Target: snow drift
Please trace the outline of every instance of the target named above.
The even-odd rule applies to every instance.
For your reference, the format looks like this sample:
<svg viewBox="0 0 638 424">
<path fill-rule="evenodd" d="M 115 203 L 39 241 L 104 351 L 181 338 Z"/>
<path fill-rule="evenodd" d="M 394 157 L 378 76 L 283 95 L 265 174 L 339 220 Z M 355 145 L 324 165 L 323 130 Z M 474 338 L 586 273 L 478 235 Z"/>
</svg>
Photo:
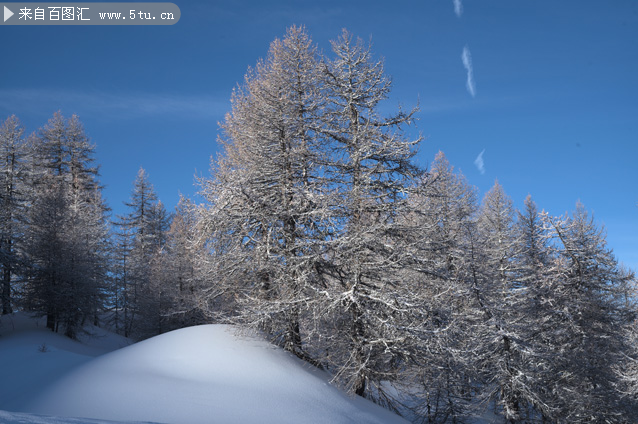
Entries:
<svg viewBox="0 0 638 424">
<path fill-rule="evenodd" d="M 69 351 L 63 359 L 60 351 L 39 352 L 31 346 L 33 352 L 27 361 L 41 360 L 67 362 L 68 374 L 53 373 L 52 382 L 39 390 L 31 390 L 32 398 L 25 402 L 24 395 L 17 396 L 22 400 L 19 411 L 61 417 L 80 417 L 118 421 L 149 421 L 170 423 L 406 423 L 400 417 L 363 399 L 349 397 L 329 384 L 327 375 L 257 337 L 237 336 L 233 328 L 219 325 L 207 325 L 177 330 L 89 360 Z M 5 406 L 0 399 L 0 409 L 12 409 Z"/>
</svg>

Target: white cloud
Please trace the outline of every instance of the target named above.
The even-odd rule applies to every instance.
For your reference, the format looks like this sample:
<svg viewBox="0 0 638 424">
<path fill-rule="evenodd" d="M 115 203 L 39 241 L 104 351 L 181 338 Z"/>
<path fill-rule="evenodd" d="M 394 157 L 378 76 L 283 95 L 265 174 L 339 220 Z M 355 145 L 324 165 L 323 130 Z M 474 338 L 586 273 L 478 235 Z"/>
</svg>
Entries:
<svg viewBox="0 0 638 424">
<path fill-rule="evenodd" d="M 461 0 L 453 0 L 454 4 L 454 10 L 456 15 L 460 18 L 463 12 L 463 6 Z"/>
<path fill-rule="evenodd" d="M 467 79 L 466 86 L 468 91 L 474 98 L 476 94 L 476 90 L 473 73 L 473 67 L 472 63 L 471 54 L 468 47 L 466 45 L 463 50 L 461 58 L 462 58 L 463 64 L 467 72 Z"/>
<path fill-rule="evenodd" d="M 479 155 L 478 155 L 474 161 L 474 163 L 478 170 L 482 175 L 485 174 L 485 170 L 483 156 L 485 149 L 483 149 Z"/>
</svg>

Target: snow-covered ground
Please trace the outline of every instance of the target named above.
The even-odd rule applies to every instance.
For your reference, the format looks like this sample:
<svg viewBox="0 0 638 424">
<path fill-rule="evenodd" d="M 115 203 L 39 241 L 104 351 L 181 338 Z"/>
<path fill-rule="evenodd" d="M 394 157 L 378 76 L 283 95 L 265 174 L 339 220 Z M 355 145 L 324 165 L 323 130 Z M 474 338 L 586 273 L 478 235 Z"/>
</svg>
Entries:
<svg viewBox="0 0 638 424">
<path fill-rule="evenodd" d="M 13 412 L 0 412 L 0 423 L 19 423 L 42 424 L 118 422 L 197 423 L 407 423 L 402 418 L 361 398 L 349 397 L 331 385 L 326 375 L 257 337 L 236 335 L 232 327 L 217 325 L 198 326 L 175 331 L 129 346 L 126 339 L 97 328 L 89 328 L 94 336 L 84 338 L 80 344 L 44 329 L 43 323 L 18 314 L 2 318 L 0 322 L 0 363 L 2 367 L 0 390 L 0 410 Z M 99 420 L 89 421 L 77 417 Z"/>
</svg>

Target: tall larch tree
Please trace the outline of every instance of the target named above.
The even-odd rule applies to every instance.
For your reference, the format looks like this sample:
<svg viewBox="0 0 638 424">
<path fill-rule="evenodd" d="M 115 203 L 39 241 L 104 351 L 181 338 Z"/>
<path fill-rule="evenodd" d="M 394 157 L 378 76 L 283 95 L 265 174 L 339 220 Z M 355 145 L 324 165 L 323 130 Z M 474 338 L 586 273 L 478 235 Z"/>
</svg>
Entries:
<svg viewBox="0 0 638 424">
<path fill-rule="evenodd" d="M 221 126 L 224 134 L 219 138 L 224 150 L 212 171 L 214 179 L 204 181 L 202 193 L 209 203 L 208 217 L 210 238 L 213 242 L 213 251 L 223 265 L 222 276 L 242 304 L 240 321 L 264 330 L 286 349 L 308 360 L 303 344 L 302 316 L 307 308 L 308 295 L 314 290 L 315 264 L 321 260 L 325 215 L 324 184 L 320 167 L 324 160 L 318 128 L 323 99 L 320 82 L 320 61 L 313 43 L 303 28 L 291 27 L 282 40 L 274 40 L 266 57 L 247 73 L 244 84 L 235 90 L 231 99 L 232 109 Z"/>
<path fill-rule="evenodd" d="M 324 81 L 328 103 L 324 133 L 330 140 L 331 162 L 326 173 L 337 193 L 338 201 L 331 209 L 334 221 L 338 223 L 338 233 L 331 238 L 329 255 L 336 271 L 332 272 L 325 309 L 330 312 L 333 328 L 328 329 L 326 362 L 335 371 L 338 379 L 351 393 L 371 398 L 381 403 L 392 403 L 390 393 L 384 390 L 383 382 L 397 380 L 397 372 L 410 355 L 409 312 L 413 307 L 409 291 L 397 275 L 408 259 L 405 248 L 406 234 L 398 219 L 409 206 L 407 199 L 421 173 L 411 160 L 421 139 L 410 140 L 403 132 L 406 126 L 411 124 L 414 110 L 385 118 L 379 114 L 379 104 L 390 94 L 391 80 L 385 73 L 382 61 L 374 59 L 370 46 L 345 31 L 332 44 L 334 58 L 326 61 Z"/>
<path fill-rule="evenodd" d="M 524 209 L 517 212 L 516 231 L 517 254 L 514 259 L 515 281 L 515 289 L 524 302 L 516 302 L 516 310 L 517 342 L 521 361 L 517 378 L 519 398 L 519 413 L 520 419 L 549 421 L 556 411 L 556 407 L 550 382 L 555 377 L 552 365 L 555 359 L 554 355 L 561 355 L 553 348 L 555 341 L 553 333 L 556 324 L 553 298 L 552 281 L 556 264 L 551 245 L 551 234 L 543 221 L 543 216 L 530 196 L 526 197 L 524 204 Z"/>
<path fill-rule="evenodd" d="M 525 395 L 528 391 L 527 384 L 524 330 L 527 324 L 525 316 L 520 313 L 528 301 L 526 292 L 517 280 L 516 259 L 519 254 L 515 221 L 516 213 L 512 201 L 505 193 L 502 186 L 497 182 L 486 194 L 478 218 L 478 225 L 481 259 L 475 263 L 477 276 L 473 283 L 479 315 L 475 329 L 477 348 L 477 371 L 483 380 L 482 395 L 495 404 L 496 411 L 510 422 L 519 422 L 524 417 L 528 402 Z"/>
</svg>

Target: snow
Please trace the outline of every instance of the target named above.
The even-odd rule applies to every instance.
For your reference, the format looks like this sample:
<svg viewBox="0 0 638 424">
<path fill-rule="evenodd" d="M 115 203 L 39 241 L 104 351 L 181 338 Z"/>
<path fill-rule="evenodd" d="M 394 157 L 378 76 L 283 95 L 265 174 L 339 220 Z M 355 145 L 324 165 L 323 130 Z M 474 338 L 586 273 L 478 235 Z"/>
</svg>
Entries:
<svg viewBox="0 0 638 424">
<path fill-rule="evenodd" d="M 83 343 L 74 341 L 45 329 L 45 320 L 32 318 L 24 314 L 13 314 L 0 317 L 0 364 L 2 364 L 2 384 L 0 384 L 0 409 L 16 411 L 23 411 L 26 404 L 53 381 L 59 379 L 67 373 L 97 356 L 132 343 L 125 338 L 96 327 L 86 327 L 92 336 L 82 335 Z"/>
<path fill-rule="evenodd" d="M 118 424 L 113 421 L 97 420 L 93 420 L 85 418 L 53 417 L 22 413 L 16 413 L 5 411 L 0 411 L 0 424 L 78 424 Z M 154 424 L 152 423 L 131 422 L 127 424 Z"/>
<path fill-rule="evenodd" d="M 0 327 L 0 361 L 3 365 L 3 383 L 0 387 L 0 409 L 28 414 L 0 412 L 0 423 L 65 423 L 88 422 L 68 420 L 59 417 L 81 417 L 99 420 L 171 423 L 405 423 L 400 417 L 362 398 L 350 397 L 331 385 L 327 375 L 256 336 L 240 336 L 234 328 L 220 325 L 205 325 L 178 330 L 118 349 L 128 342 L 124 338 L 93 328 L 96 336 L 77 343 L 43 329 L 43 325 L 29 328 L 29 320 L 16 315 L 10 323 L 3 317 Z"/>
</svg>

